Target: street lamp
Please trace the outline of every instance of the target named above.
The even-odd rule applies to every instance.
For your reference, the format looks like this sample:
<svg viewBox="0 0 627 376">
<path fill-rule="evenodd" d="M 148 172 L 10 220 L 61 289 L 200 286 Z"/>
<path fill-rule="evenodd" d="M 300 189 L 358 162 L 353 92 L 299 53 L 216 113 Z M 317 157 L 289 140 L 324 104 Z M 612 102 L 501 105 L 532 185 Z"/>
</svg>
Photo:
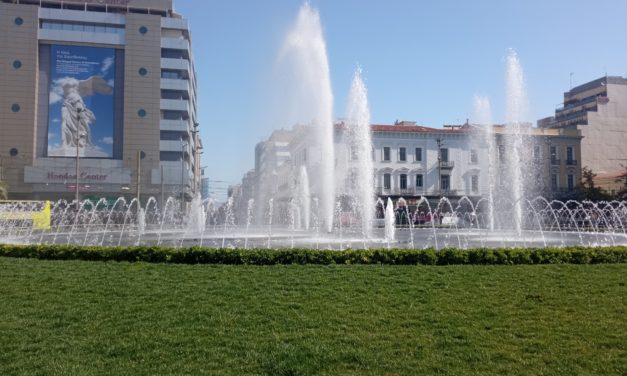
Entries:
<svg viewBox="0 0 627 376">
<path fill-rule="evenodd" d="M 76 137 L 76 177 L 75 196 L 77 208 L 78 211 L 79 201 L 79 170 L 80 156 L 79 154 L 80 138 L 84 136 L 80 131 L 81 114 L 84 110 L 78 107 L 77 112 Z"/>
<path fill-rule="evenodd" d="M 144 151 L 140 150 L 138 150 L 137 155 L 137 181 L 136 194 L 138 205 L 139 208 L 140 204 L 140 195 L 141 175 L 141 160 L 143 160 L 144 159 L 146 155 Z"/>
<path fill-rule="evenodd" d="M 183 209 L 183 206 L 185 199 L 185 151 L 189 144 L 185 142 L 184 143 L 182 138 L 181 141 L 181 152 L 182 150 L 181 159 L 181 209 Z"/>
<path fill-rule="evenodd" d="M 441 146 L 445 143 L 442 139 L 438 137 L 436 140 L 438 148 L 438 189 L 441 197 L 442 193 L 442 189 L 441 184 L 442 186 L 441 164 L 442 160 L 441 155 Z"/>
</svg>

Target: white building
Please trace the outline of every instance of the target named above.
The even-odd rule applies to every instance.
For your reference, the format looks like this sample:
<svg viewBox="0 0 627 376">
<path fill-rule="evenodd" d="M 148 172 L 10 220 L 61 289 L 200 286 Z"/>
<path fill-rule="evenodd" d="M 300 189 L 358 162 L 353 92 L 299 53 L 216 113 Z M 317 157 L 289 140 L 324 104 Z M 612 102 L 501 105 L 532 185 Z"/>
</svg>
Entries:
<svg viewBox="0 0 627 376">
<path fill-rule="evenodd" d="M 485 195 L 488 189 L 486 176 L 488 168 L 487 143 L 476 132 L 472 132 L 471 128 L 459 126 L 439 129 L 420 126 L 413 122 L 402 121 L 389 125 L 372 125 L 373 158 L 374 164 L 375 192 L 379 197 L 448 196 L 478 196 Z M 350 166 L 345 176 L 346 182 L 341 186 L 350 187 L 350 180 L 354 175 L 351 171 L 352 167 L 350 147 L 344 140 L 344 132 L 339 131 L 339 141 L 336 145 L 338 164 Z M 340 131 L 344 128 L 339 126 Z"/>
</svg>

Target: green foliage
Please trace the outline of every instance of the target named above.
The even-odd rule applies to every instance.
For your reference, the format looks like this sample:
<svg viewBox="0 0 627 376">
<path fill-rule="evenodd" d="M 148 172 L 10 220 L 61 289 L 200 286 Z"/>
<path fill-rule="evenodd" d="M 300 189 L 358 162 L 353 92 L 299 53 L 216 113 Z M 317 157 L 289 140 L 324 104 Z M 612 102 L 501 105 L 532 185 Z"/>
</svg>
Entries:
<svg viewBox="0 0 627 376">
<path fill-rule="evenodd" d="M 1 181 L 0 182 L 0 200 L 7 200 L 8 198 L 8 188 L 5 182 Z"/>
<path fill-rule="evenodd" d="M 152 246 L 117 247 L 93 247 L 54 245 L 0 245 L 0 256 L 23 258 L 33 258 L 55 260 L 113 261 L 190 264 L 262 265 L 316 264 L 321 265 L 377 264 L 390 265 L 498 265 L 533 264 L 576 264 L 627 263 L 627 246 L 599 247 L 531 248 L 512 249 L 506 248 L 493 249 L 481 248 L 467 250 L 450 248 L 440 250 L 428 249 L 393 249 L 343 250 L 283 249 L 222 249 L 193 247 L 189 248 L 172 248 Z"/>
<path fill-rule="evenodd" d="M 582 168 L 582 182 L 580 190 L 578 197 L 582 200 L 601 201 L 606 201 L 612 199 L 611 195 L 601 188 L 595 185 L 594 180 L 597 175 L 589 168 L 586 166 Z"/>
</svg>

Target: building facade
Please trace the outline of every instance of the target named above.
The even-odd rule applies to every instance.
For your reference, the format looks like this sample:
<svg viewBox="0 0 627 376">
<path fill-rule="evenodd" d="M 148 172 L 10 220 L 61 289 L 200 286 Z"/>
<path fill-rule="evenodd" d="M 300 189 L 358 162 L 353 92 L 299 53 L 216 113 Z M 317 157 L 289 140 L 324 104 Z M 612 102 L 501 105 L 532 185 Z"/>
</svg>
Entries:
<svg viewBox="0 0 627 376">
<path fill-rule="evenodd" d="M 542 128 L 563 129 L 576 129 L 580 131 L 583 137 L 581 144 L 581 166 L 590 168 L 600 180 L 623 173 L 627 168 L 627 112 L 627 78 L 615 76 L 606 76 L 573 88 L 564 94 L 564 104 L 555 110 L 555 115 L 538 121 L 538 126 Z"/>
<path fill-rule="evenodd" d="M 406 121 L 399 121 L 389 125 L 371 125 L 374 198 L 384 202 L 389 198 L 396 203 L 402 198 L 413 211 L 423 196 L 435 208 L 442 197 L 447 197 L 454 206 L 465 196 L 475 203 L 482 198 L 487 198 L 491 190 L 504 192 L 505 199 L 511 199 L 512 183 L 507 167 L 511 160 L 514 131 L 512 127 L 496 125 L 489 128 L 468 124 L 446 126 L 442 128 L 430 128 Z M 238 188 L 234 205 L 241 217 L 254 193 L 243 194 L 244 188 L 254 185 L 256 223 L 267 223 L 271 212 L 274 223 L 290 216 L 295 205 L 301 205 L 304 197 L 315 200 L 321 190 L 315 178 L 320 159 L 319 150 L 308 141 L 314 136 L 312 127 L 298 126 L 290 130 L 275 131 L 268 140 L 257 144 L 255 170 L 247 175 Z M 566 200 L 575 196 L 581 177 L 581 132 L 575 129 L 534 128 L 526 123 L 517 132 L 525 149 L 521 166 L 522 188 L 526 198 L 531 200 L 539 196 Z M 353 211 L 351 199 L 358 190 L 358 160 L 351 144 L 348 128 L 342 122 L 335 124 L 335 192 L 340 211 Z"/>
<path fill-rule="evenodd" d="M 187 21 L 174 11 L 171 0 L 63 0 L 1 0 L 0 5 L 0 138 L 0 176 L 8 185 L 10 199 L 66 199 L 96 197 L 140 196 L 144 202 L 148 196 L 161 197 L 172 195 L 189 199 L 200 190 L 199 151 L 201 147 L 196 110 L 196 78 L 191 47 L 191 38 Z"/>
</svg>

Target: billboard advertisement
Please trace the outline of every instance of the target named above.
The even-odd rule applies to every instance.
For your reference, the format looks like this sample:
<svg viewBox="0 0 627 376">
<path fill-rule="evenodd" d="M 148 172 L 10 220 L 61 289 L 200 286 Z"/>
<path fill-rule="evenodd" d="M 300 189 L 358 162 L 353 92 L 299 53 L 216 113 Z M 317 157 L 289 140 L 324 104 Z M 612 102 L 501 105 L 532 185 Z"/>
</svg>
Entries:
<svg viewBox="0 0 627 376">
<path fill-rule="evenodd" d="M 81 157 L 96 158 L 113 158 L 114 125 L 115 49 L 95 47 L 52 45 L 51 50 L 48 126 L 48 141 L 47 156 L 52 157 L 76 157 L 77 151 Z"/>
</svg>

